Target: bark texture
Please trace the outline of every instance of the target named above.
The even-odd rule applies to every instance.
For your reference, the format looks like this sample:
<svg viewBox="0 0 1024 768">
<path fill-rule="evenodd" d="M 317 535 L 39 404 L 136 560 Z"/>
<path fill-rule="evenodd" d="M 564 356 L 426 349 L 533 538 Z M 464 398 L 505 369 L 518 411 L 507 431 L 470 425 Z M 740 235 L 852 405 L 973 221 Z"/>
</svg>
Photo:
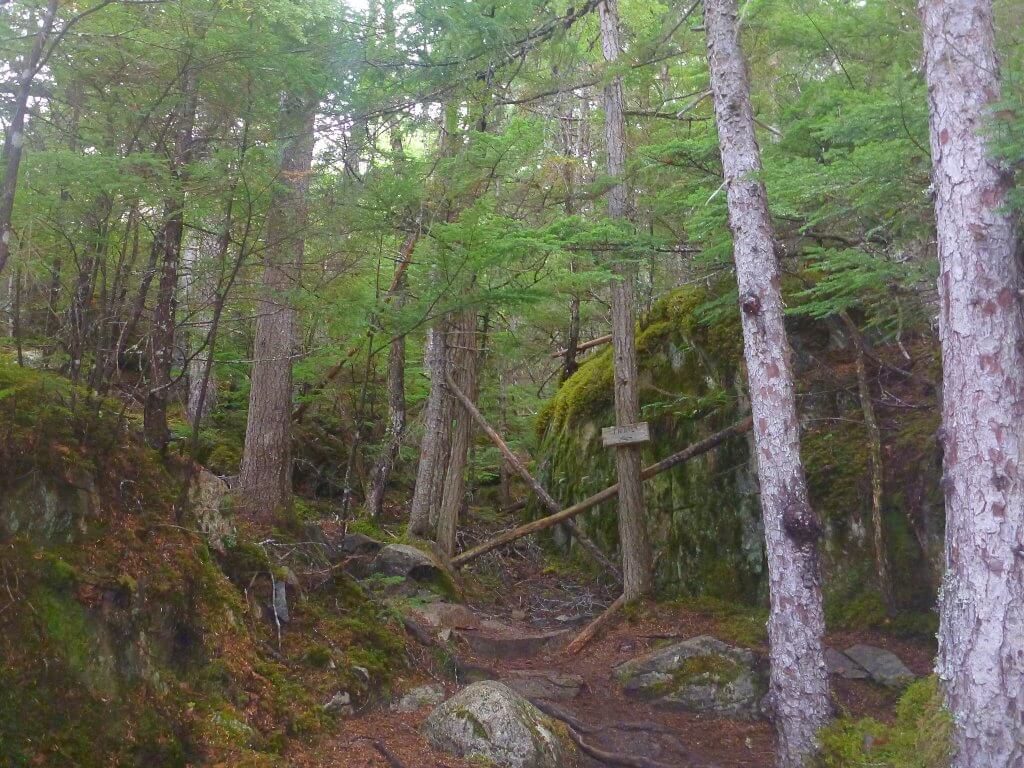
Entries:
<svg viewBox="0 0 1024 768">
<path fill-rule="evenodd" d="M 651 557 L 644 515 L 643 488 L 641 478 L 642 459 L 640 446 L 619 446 L 616 450 L 616 463 L 619 491 L 618 519 L 625 599 L 632 602 L 652 589 Z M 634 288 L 636 270 L 618 258 L 612 269 L 616 278 L 612 286 L 612 322 L 616 425 L 636 424 L 640 419 L 635 342 Z M 608 215 L 614 219 L 628 219 L 628 191 L 624 180 L 626 164 L 626 143 L 622 79 L 616 75 L 604 88 L 607 176 L 615 181 L 608 193 Z M 606 62 L 614 66 L 620 57 L 621 49 L 617 0 L 604 0 L 599 7 L 603 55 Z"/>
<path fill-rule="evenodd" d="M 410 531 L 416 536 L 427 536 L 431 529 L 431 520 L 436 518 L 436 510 L 440 500 L 438 490 L 443 486 L 451 407 L 450 398 L 444 385 L 447 357 L 448 322 L 442 318 L 431 328 L 428 334 L 426 349 L 426 367 L 431 383 L 424 415 L 424 433 L 420 448 L 420 457 L 410 514 Z"/>
<path fill-rule="evenodd" d="M 372 517 L 377 518 L 382 514 L 384 496 L 391 473 L 395 465 L 405 432 L 407 416 L 405 392 L 405 358 L 406 344 L 404 335 L 398 335 L 390 343 L 389 348 L 387 382 L 388 420 L 384 449 L 374 468 L 367 505 Z M 394 304 L 396 310 L 400 310 L 403 303 L 403 294 L 398 294 Z"/>
<path fill-rule="evenodd" d="M 290 498 L 292 481 L 291 439 L 292 387 L 292 363 L 298 338 L 297 317 L 294 300 L 300 277 L 305 244 L 306 200 L 313 153 L 315 104 L 290 96 L 284 105 L 282 123 L 285 133 L 280 178 L 273 194 L 268 215 L 262 293 L 258 305 L 248 418 L 239 482 L 239 491 L 246 509 L 252 515 L 269 520 Z"/>
<path fill-rule="evenodd" d="M 450 557 L 455 553 L 457 527 L 460 512 L 466 501 L 466 485 L 465 472 L 473 425 L 472 417 L 463 409 L 453 409 L 450 447 L 437 524 L 437 542 L 442 551 Z M 473 310 L 458 314 L 449 337 L 450 363 L 449 370 L 459 389 L 473 401 L 477 395 L 477 369 L 479 358 L 476 329 L 477 316 Z"/>
<path fill-rule="evenodd" d="M 1012 179 L 989 155 L 984 136 L 990 106 L 1000 100 L 999 68 L 995 53 L 992 4 L 984 0 L 923 0 L 924 48 L 930 107 L 930 124 L 939 256 L 939 325 L 943 364 L 943 401 L 944 489 L 946 504 L 946 576 L 940 593 L 939 672 L 954 719 L 955 768 L 1024 766 L 1024 480 L 1021 476 L 1021 452 L 1024 447 L 1024 330 L 1020 302 L 1021 280 L 1016 222 L 1003 208 Z"/>
<path fill-rule="evenodd" d="M 734 240 L 734 256 L 739 293 L 769 570 L 770 602 L 769 634 L 771 662 L 770 693 L 779 740 L 778 764 L 785 767 L 806 765 L 817 747 L 817 730 L 828 721 L 831 708 L 822 645 L 824 627 L 817 548 L 820 526 L 809 503 L 801 458 L 790 353 L 785 330 L 773 231 L 764 187 L 759 178 L 761 167 L 746 69 L 739 41 L 736 0 L 705 0 L 709 67 L 728 199 L 729 221 Z"/>
</svg>

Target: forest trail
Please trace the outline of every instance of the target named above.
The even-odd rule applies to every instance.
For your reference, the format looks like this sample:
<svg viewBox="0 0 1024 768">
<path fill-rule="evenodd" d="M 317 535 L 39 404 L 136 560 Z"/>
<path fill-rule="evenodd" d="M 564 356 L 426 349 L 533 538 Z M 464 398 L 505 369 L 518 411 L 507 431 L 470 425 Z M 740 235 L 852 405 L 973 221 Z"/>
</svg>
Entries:
<svg viewBox="0 0 1024 768">
<path fill-rule="evenodd" d="M 734 642 L 739 634 L 758 632 L 758 617 L 725 614 L 713 603 L 683 601 L 644 605 L 621 615 L 576 656 L 567 651 L 568 642 L 612 601 L 611 591 L 579 573 L 546 567 L 540 547 L 525 541 L 511 551 L 493 554 L 473 578 L 464 608 L 448 610 L 446 602 L 426 606 L 417 619 L 443 614 L 437 629 L 455 650 L 437 670 L 438 647 L 416 646 L 419 656 L 412 676 L 399 681 L 396 695 L 423 685 L 443 685 L 446 699 L 471 682 L 488 679 L 509 683 L 546 713 L 569 724 L 589 745 L 635 762 L 616 763 L 582 755 L 580 765 L 586 768 L 614 765 L 685 768 L 757 768 L 775 764 L 775 733 L 769 721 L 728 718 L 668 709 L 625 694 L 613 675 L 616 666 L 666 645 L 706 634 Z M 440 752 L 431 746 L 420 729 L 433 707 L 427 705 L 413 712 L 395 712 L 384 703 L 339 722 L 336 732 L 320 737 L 289 754 L 289 765 L 310 768 L 344 765 L 354 768 L 467 768 L 478 764 Z M 837 707 L 843 714 L 891 720 L 898 693 L 865 680 L 847 680 L 832 676 Z M 930 674 L 934 650 L 921 641 L 906 641 L 875 631 L 831 633 L 826 639 L 829 647 L 844 648 L 861 643 L 891 650 L 917 675 Z M 761 664 L 767 665 L 767 647 L 749 642 Z"/>
</svg>

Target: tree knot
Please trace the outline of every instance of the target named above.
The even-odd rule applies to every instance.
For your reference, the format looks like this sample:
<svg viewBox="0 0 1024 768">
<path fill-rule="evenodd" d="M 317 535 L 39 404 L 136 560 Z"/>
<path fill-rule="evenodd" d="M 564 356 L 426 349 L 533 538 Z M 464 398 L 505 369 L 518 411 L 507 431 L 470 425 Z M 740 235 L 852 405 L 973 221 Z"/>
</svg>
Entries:
<svg viewBox="0 0 1024 768">
<path fill-rule="evenodd" d="M 761 303 L 759 297 L 752 292 L 745 295 L 741 301 L 741 307 L 743 312 L 747 315 L 752 316 L 756 316 L 760 313 L 761 307 Z"/>
</svg>

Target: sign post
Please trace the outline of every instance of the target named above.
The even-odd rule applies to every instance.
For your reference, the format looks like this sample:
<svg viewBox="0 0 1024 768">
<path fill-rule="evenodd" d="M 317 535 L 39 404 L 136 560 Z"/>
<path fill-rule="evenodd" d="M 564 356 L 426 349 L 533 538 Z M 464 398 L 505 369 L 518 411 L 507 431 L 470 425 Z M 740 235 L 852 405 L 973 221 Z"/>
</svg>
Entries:
<svg viewBox="0 0 1024 768">
<path fill-rule="evenodd" d="M 603 428 L 602 433 L 602 440 L 604 447 L 612 447 L 626 445 L 640 445 L 650 442 L 649 426 L 647 422 L 640 422 L 635 424 Z"/>
</svg>

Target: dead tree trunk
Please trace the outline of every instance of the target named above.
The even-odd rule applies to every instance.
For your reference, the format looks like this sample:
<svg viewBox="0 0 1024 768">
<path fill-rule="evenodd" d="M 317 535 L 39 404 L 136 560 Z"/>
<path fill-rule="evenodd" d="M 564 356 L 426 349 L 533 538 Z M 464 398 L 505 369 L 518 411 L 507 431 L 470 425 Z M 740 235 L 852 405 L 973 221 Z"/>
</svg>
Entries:
<svg viewBox="0 0 1024 768">
<path fill-rule="evenodd" d="M 650 549 L 644 516 L 643 488 L 640 476 L 642 460 L 640 446 L 624 446 L 616 447 L 616 465 L 619 484 L 619 532 L 625 595 L 627 601 L 632 601 L 649 592 L 652 586 Z M 615 415 L 618 426 L 634 424 L 640 420 L 635 343 L 634 286 L 636 269 L 626 265 L 619 256 L 613 265 L 612 307 Z M 628 194 L 625 182 L 626 143 L 622 79 L 617 74 L 604 88 L 607 176 L 615 181 L 608 194 L 608 214 L 611 219 L 628 220 Z M 603 0 L 599 7 L 602 44 L 605 61 L 612 66 L 617 65 L 621 49 L 617 0 Z"/>
<path fill-rule="evenodd" d="M 789 347 L 784 324 L 773 231 L 764 187 L 759 178 L 761 167 L 746 69 L 739 41 L 736 0 L 705 0 L 705 14 L 709 64 L 734 249 L 752 411 L 769 572 L 770 599 L 771 695 L 779 741 L 778 764 L 787 767 L 804 766 L 817 748 L 817 733 L 830 717 L 829 686 L 822 645 L 824 627 L 817 546 L 821 527 L 810 505 L 802 463 Z"/>
<path fill-rule="evenodd" d="M 865 343 L 860 333 L 849 316 L 844 313 L 844 319 L 851 335 L 856 355 L 856 365 L 859 397 L 869 442 L 870 467 L 871 471 L 872 529 L 877 581 L 881 595 L 889 612 L 894 609 L 892 585 L 885 541 L 883 510 L 884 472 L 882 461 L 882 437 L 874 407 L 867 371 Z"/>
<path fill-rule="evenodd" d="M 1024 443 L 1024 321 L 1021 314 L 1021 272 L 1016 252 L 1019 242 L 1015 218 L 1006 208 L 1008 191 L 1013 187 L 1012 170 L 999 166 L 986 147 L 986 123 L 991 107 L 1000 100 L 1000 75 L 995 49 L 991 0 L 922 0 L 926 75 L 929 88 L 931 142 L 939 256 L 939 326 L 943 363 L 943 406 L 944 488 L 946 505 L 946 574 L 941 593 L 938 671 L 954 721 L 955 768 L 1024 765 L 1024 480 L 1020 468 Z"/>
<path fill-rule="evenodd" d="M 452 409 L 453 428 L 447 467 L 437 521 L 437 542 L 442 551 L 450 557 L 455 553 L 458 518 L 465 499 L 466 487 L 465 474 L 468 452 L 473 430 L 473 419 L 464 409 Z M 476 325 L 477 321 L 476 311 L 464 311 L 457 316 L 449 336 L 450 361 L 449 370 L 460 390 L 472 400 L 477 396 L 477 371 L 478 359 Z"/>
<path fill-rule="evenodd" d="M 291 446 L 292 362 L 298 337 L 295 301 L 304 254 L 307 213 L 306 199 L 312 162 L 316 102 L 290 95 L 281 109 L 285 140 L 277 186 L 273 194 L 268 214 L 262 294 L 258 305 L 248 417 L 239 481 L 239 492 L 249 514 L 269 520 L 280 507 L 290 502 L 292 474 Z"/>
</svg>

